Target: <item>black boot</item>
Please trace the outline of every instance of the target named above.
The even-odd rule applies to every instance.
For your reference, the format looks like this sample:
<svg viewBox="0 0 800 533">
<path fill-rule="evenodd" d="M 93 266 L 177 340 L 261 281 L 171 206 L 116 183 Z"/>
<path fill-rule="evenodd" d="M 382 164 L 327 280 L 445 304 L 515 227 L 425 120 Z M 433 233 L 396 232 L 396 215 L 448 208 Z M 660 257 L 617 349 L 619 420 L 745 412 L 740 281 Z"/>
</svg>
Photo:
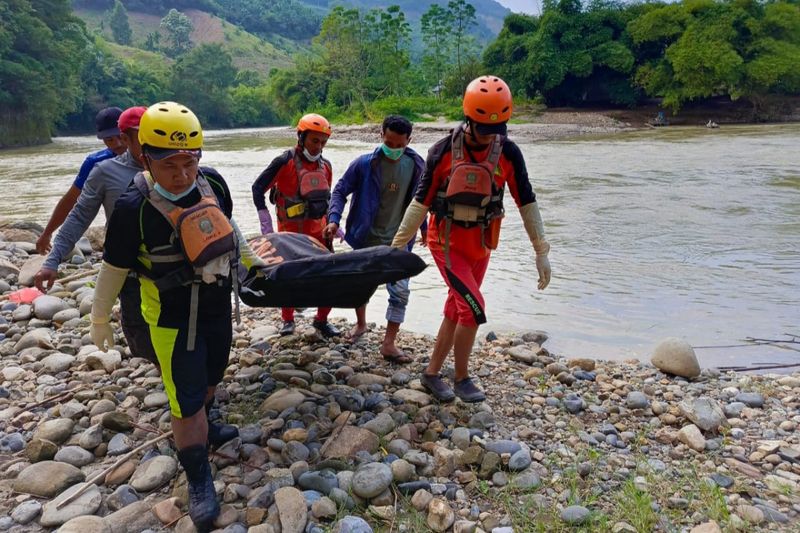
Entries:
<svg viewBox="0 0 800 533">
<path fill-rule="evenodd" d="M 219 424 L 211 422 L 210 417 L 210 412 L 213 405 L 213 399 L 205 405 L 206 414 L 208 419 L 208 442 L 210 446 L 217 447 L 239 436 L 239 431 L 237 427 L 229 424 Z"/>
<path fill-rule="evenodd" d="M 186 473 L 188 483 L 189 509 L 189 515 L 197 529 L 200 533 L 209 531 L 213 529 L 213 522 L 220 513 L 220 506 L 214 488 L 210 465 L 208 461 L 208 451 L 205 446 L 195 445 L 178 451 L 178 458 Z"/>
</svg>

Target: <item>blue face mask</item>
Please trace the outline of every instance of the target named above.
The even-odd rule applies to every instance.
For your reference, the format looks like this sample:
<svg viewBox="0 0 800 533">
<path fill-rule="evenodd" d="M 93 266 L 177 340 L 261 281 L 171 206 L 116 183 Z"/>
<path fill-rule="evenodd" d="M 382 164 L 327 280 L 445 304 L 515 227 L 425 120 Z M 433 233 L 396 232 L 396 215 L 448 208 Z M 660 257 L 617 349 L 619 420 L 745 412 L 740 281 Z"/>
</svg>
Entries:
<svg viewBox="0 0 800 533">
<path fill-rule="evenodd" d="M 172 193 L 168 191 L 162 187 L 157 183 L 154 184 L 155 191 L 168 200 L 172 202 L 175 202 L 186 196 L 192 192 L 196 187 L 196 182 L 194 182 L 189 188 L 182 192 L 177 194 Z"/>
<path fill-rule="evenodd" d="M 395 149 L 389 148 L 384 142 L 381 146 L 384 156 L 393 161 L 399 160 L 402 156 L 406 148 L 399 148 Z"/>
</svg>

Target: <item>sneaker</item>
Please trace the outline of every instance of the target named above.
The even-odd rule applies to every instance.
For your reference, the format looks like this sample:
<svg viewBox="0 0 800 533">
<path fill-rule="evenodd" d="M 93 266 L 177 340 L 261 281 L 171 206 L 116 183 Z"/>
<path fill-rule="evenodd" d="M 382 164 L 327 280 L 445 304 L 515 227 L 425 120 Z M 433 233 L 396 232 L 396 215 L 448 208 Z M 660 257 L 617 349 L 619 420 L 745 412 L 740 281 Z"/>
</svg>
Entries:
<svg viewBox="0 0 800 533">
<path fill-rule="evenodd" d="M 455 395 L 459 397 L 463 401 L 467 403 L 473 403 L 485 401 L 485 394 L 480 388 L 475 385 L 470 377 L 455 382 L 454 387 Z"/>
<path fill-rule="evenodd" d="M 295 321 L 284 321 L 282 326 L 279 332 L 281 336 L 285 336 L 292 335 L 295 331 Z"/>
<path fill-rule="evenodd" d="M 212 531 L 214 521 L 220 513 L 220 507 L 215 490 L 210 466 L 207 456 L 207 448 L 197 445 L 178 451 L 178 458 L 186 472 L 188 484 L 188 505 L 189 515 L 198 532 Z"/>
<path fill-rule="evenodd" d="M 423 373 L 421 379 L 421 383 L 439 402 L 449 402 L 453 400 L 455 396 L 453 390 L 442 379 L 441 374 L 432 376 Z"/>
<path fill-rule="evenodd" d="M 218 424 L 208 421 L 208 444 L 214 447 L 218 447 L 227 442 L 239 436 L 239 431 L 237 427 L 229 424 Z"/>
<path fill-rule="evenodd" d="M 323 337 L 328 338 L 342 335 L 341 334 L 341 331 L 327 321 L 321 321 L 313 320 L 313 327 L 318 330 Z"/>
</svg>

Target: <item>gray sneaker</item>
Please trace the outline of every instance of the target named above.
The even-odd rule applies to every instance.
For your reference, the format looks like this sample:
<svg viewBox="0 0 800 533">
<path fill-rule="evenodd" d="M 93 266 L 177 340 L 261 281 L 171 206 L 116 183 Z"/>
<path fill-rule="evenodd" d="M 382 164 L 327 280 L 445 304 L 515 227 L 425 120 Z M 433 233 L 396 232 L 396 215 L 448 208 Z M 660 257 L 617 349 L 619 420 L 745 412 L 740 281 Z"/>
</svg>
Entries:
<svg viewBox="0 0 800 533">
<path fill-rule="evenodd" d="M 423 373 L 421 379 L 421 383 L 439 402 L 451 402 L 455 397 L 453 390 L 443 380 L 440 374 L 432 376 Z"/>
<path fill-rule="evenodd" d="M 459 397 L 463 401 L 467 403 L 473 403 L 485 401 L 485 394 L 480 388 L 475 385 L 470 377 L 455 382 L 454 387 L 455 395 Z"/>
</svg>

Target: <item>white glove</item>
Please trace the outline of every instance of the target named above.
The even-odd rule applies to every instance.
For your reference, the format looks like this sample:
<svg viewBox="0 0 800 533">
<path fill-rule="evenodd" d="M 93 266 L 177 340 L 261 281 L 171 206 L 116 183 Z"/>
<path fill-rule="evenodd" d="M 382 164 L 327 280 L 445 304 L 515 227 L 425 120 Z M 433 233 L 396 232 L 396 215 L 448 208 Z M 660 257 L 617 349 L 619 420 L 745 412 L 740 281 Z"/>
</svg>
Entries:
<svg viewBox="0 0 800 533">
<path fill-rule="evenodd" d="M 410 203 L 404 214 L 402 221 L 393 239 L 391 247 L 403 249 L 415 236 L 417 231 L 422 224 L 430 208 L 414 199 Z"/>
<path fill-rule="evenodd" d="M 538 284 L 538 289 L 541 290 L 545 289 L 549 284 L 551 277 L 551 266 L 547 254 L 539 254 L 537 253 L 535 261 L 537 270 L 539 275 Z"/>
<path fill-rule="evenodd" d="M 544 236 L 544 230 L 542 218 L 536 202 L 522 206 L 519 210 L 523 220 L 523 224 L 536 253 L 536 267 L 539 275 L 538 284 L 538 289 L 542 290 L 548 286 L 551 278 L 551 268 L 548 256 L 550 246 Z"/>
<path fill-rule="evenodd" d="M 98 321 L 94 318 L 92 318 L 92 322 L 90 328 L 90 335 L 94 344 L 102 351 L 105 352 L 110 348 L 114 346 L 114 337 L 113 330 L 107 319 L 104 321 Z M 107 343 L 108 349 L 106 346 Z"/>
</svg>

